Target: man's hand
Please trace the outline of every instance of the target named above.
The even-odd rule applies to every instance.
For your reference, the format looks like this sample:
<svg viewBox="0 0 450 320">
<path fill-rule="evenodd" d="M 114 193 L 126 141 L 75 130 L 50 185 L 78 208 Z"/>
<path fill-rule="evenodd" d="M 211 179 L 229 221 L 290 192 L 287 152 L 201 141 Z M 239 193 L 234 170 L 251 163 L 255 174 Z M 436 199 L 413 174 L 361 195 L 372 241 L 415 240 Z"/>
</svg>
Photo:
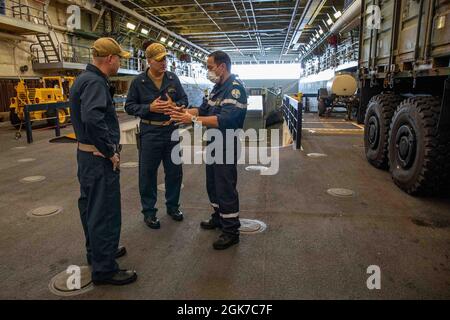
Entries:
<svg viewBox="0 0 450 320">
<path fill-rule="evenodd" d="M 119 154 L 115 153 L 110 159 L 111 163 L 112 161 L 113 167 L 113 171 L 115 171 L 119 169 L 120 167 L 120 158 Z"/>
<path fill-rule="evenodd" d="M 168 102 L 166 101 L 161 100 L 161 96 L 160 96 L 151 103 L 149 108 L 151 112 L 159 113 L 163 113 L 162 114 L 170 110 L 170 108 Z"/>
<path fill-rule="evenodd" d="M 165 111 L 165 114 L 171 116 L 172 114 L 176 114 L 182 112 L 182 113 L 185 112 L 185 108 L 187 108 L 183 105 L 179 107 L 175 105 L 176 106 L 171 107 L 166 113 Z"/>
<path fill-rule="evenodd" d="M 171 120 L 175 121 L 178 124 L 188 124 L 192 123 L 192 119 L 193 115 L 192 115 L 186 110 L 182 110 L 178 111 L 173 111 L 171 114 Z"/>
<path fill-rule="evenodd" d="M 170 97 L 168 93 L 166 93 L 167 101 L 166 101 L 169 107 L 172 108 L 176 108 L 177 106 L 175 102 L 174 103 L 171 97 Z"/>
</svg>

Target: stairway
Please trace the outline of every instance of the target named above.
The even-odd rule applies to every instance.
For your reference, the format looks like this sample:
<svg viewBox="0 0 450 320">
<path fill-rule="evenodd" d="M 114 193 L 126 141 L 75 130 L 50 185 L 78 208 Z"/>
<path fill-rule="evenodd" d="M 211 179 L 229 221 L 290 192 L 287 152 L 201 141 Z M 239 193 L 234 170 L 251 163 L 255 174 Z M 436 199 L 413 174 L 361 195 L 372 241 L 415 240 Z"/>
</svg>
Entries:
<svg viewBox="0 0 450 320">
<path fill-rule="evenodd" d="M 61 61 L 58 51 L 50 35 L 51 34 L 37 34 L 36 36 L 45 56 L 46 63 L 56 63 Z"/>
</svg>

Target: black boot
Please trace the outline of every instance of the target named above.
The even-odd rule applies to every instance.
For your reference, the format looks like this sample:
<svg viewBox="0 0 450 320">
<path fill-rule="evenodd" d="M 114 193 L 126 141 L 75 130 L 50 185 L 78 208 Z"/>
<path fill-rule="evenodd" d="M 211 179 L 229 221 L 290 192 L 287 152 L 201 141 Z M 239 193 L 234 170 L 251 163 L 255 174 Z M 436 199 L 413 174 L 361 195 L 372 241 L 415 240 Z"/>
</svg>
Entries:
<svg viewBox="0 0 450 320">
<path fill-rule="evenodd" d="M 167 213 L 173 220 L 178 221 L 182 221 L 183 219 L 183 213 L 179 210 L 174 211 L 176 212 L 171 212 L 167 211 Z"/>
<path fill-rule="evenodd" d="M 220 238 L 213 243 L 213 248 L 217 250 L 221 250 L 226 249 L 231 246 L 235 244 L 239 243 L 239 235 L 231 234 L 227 233 L 223 233 L 218 237 Z"/>
<path fill-rule="evenodd" d="M 131 270 L 120 270 L 111 277 L 106 279 L 98 280 L 93 280 L 93 283 L 96 285 L 110 284 L 111 285 L 124 285 L 129 284 L 136 281 L 137 279 L 137 274 L 135 271 Z"/>
<path fill-rule="evenodd" d="M 221 229 L 221 227 L 220 223 L 213 221 L 215 220 L 211 218 L 211 219 L 203 221 L 200 224 L 201 228 L 208 230 L 211 230 L 217 228 Z"/>
<path fill-rule="evenodd" d="M 144 218 L 144 221 L 149 228 L 155 229 L 159 229 L 160 227 L 160 222 L 155 216 L 153 217 L 148 217 Z"/>
</svg>

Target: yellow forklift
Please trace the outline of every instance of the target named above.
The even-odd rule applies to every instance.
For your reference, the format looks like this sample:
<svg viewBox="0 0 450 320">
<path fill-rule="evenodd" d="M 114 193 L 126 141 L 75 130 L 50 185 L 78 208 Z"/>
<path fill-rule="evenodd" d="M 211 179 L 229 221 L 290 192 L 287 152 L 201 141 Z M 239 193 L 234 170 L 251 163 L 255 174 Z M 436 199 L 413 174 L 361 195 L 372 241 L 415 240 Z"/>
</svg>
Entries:
<svg viewBox="0 0 450 320">
<path fill-rule="evenodd" d="M 15 88 L 17 95 L 10 99 L 10 122 L 16 129 L 20 128 L 25 119 L 24 110 L 25 105 L 36 104 L 45 104 L 50 103 L 63 102 L 68 100 L 69 91 L 74 81 L 75 77 L 70 77 L 54 76 L 52 77 L 45 77 L 41 78 L 42 88 L 28 88 L 23 79 L 21 79 Z M 58 116 L 60 126 L 66 124 L 69 120 L 70 112 L 69 108 L 65 109 L 58 109 L 58 114 L 54 111 L 36 111 L 30 112 L 30 121 L 47 120 L 48 125 L 55 125 L 56 123 L 55 117 Z"/>
</svg>

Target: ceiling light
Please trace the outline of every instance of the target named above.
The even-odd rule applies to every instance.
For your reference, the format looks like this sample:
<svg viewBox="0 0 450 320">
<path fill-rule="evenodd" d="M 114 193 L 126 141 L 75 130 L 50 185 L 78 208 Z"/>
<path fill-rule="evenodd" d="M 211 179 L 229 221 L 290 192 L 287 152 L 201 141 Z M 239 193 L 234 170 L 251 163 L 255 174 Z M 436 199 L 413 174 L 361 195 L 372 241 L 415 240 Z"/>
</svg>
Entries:
<svg viewBox="0 0 450 320">
<path fill-rule="evenodd" d="M 168 41 L 168 46 L 172 46 L 173 45 L 173 41 Z"/>
<path fill-rule="evenodd" d="M 318 40 L 320 37 L 320 35 L 316 33 L 315 36 Z"/>
<path fill-rule="evenodd" d="M 333 21 L 329 14 L 327 14 L 328 16 L 328 20 L 326 21 L 329 26 L 333 24 Z"/>
<path fill-rule="evenodd" d="M 165 43 L 167 39 L 165 37 L 161 37 L 160 40 L 161 42 Z"/>
<path fill-rule="evenodd" d="M 185 49 L 185 46 L 181 46 L 180 49 L 182 51 L 186 50 Z"/>
<path fill-rule="evenodd" d="M 337 19 L 342 15 L 341 11 L 336 11 L 338 12 L 335 12 L 333 16 Z"/>
<path fill-rule="evenodd" d="M 149 31 L 146 29 L 142 28 L 141 31 L 142 34 L 147 35 L 148 35 Z"/>
<path fill-rule="evenodd" d="M 318 29 L 320 30 L 318 31 L 321 36 L 323 34 L 323 30 L 322 29 Z"/>
<path fill-rule="evenodd" d="M 189 53 L 190 51 L 189 47 L 188 49 L 187 47 L 186 52 Z"/>
<path fill-rule="evenodd" d="M 133 24 L 129 22 L 128 22 L 126 26 L 128 29 L 135 30 L 136 26 Z"/>
</svg>

